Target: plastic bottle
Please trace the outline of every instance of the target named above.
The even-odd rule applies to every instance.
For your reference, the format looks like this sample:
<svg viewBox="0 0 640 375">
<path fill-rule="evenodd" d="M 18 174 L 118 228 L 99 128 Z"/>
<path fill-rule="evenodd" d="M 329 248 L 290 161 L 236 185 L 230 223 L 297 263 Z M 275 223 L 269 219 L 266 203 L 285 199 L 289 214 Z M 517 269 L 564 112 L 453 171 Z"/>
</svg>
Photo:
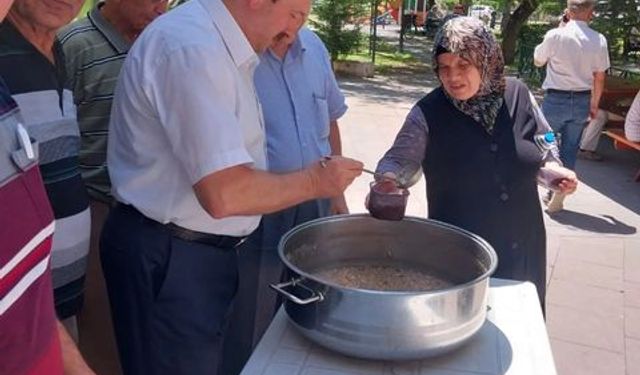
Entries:
<svg viewBox="0 0 640 375">
<path fill-rule="evenodd" d="M 542 153 L 542 159 L 546 158 L 548 153 L 550 152 L 559 159 L 558 147 L 558 143 L 557 142 L 555 133 L 551 131 L 547 132 L 548 133 L 534 135 L 534 141 Z"/>
</svg>

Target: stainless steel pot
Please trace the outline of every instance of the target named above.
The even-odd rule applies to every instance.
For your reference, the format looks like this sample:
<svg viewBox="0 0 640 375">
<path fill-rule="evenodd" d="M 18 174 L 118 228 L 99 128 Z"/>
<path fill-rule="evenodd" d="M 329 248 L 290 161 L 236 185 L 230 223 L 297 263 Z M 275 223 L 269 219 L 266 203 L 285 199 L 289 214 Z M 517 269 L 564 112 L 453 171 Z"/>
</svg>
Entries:
<svg viewBox="0 0 640 375">
<path fill-rule="evenodd" d="M 476 235 L 445 223 L 419 218 L 406 218 L 401 221 L 387 221 L 374 219 L 367 215 L 344 215 L 315 220 L 294 228 L 283 237 L 279 245 L 279 255 L 293 275 L 291 281 L 271 286 L 285 297 L 285 310 L 291 322 L 306 337 L 323 346 L 348 355 L 365 358 L 393 360 L 416 359 L 437 355 L 457 347 L 479 330 L 486 318 L 486 304 L 489 277 L 497 267 L 497 255 L 488 243 Z M 409 263 L 435 272 L 451 280 L 455 287 L 427 292 L 409 292 L 381 291 L 347 288 L 313 275 L 315 269 L 348 263 L 362 263 L 370 261 L 378 265 L 382 261 Z"/>
</svg>

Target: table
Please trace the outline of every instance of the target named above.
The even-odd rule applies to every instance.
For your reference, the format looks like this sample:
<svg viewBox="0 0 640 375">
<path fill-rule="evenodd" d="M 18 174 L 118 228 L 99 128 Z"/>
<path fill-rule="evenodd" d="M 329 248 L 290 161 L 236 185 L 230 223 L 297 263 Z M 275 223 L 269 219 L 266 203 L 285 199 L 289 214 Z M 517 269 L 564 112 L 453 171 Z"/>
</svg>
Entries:
<svg viewBox="0 0 640 375">
<path fill-rule="evenodd" d="M 534 285 L 528 282 L 495 279 L 491 279 L 490 287 L 488 320 L 475 336 L 461 348 L 439 357 L 415 361 L 391 362 L 366 360 L 347 357 L 320 347 L 301 336 L 288 321 L 285 312 L 281 308 L 240 375 L 427 375 L 488 375 L 492 374 L 509 375 L 555 375 L 556 371 L 545 326 Z"/>
</svg>

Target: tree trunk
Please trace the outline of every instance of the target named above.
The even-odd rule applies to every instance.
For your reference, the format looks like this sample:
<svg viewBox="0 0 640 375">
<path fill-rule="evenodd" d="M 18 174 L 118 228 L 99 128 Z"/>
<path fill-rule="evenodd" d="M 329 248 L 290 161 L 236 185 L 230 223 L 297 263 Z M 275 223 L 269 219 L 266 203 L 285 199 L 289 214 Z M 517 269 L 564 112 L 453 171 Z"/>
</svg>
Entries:
<svg viewBox="0 0 640 375">
<path fill-rule="evenodd" d="M 535 10 L 538 6 L 538 0 L 523 0 L 520 4 L 509 18 L 504 29 L 502 47 L 505 64 L 511 64 L 515 58 L 516 44 L 521 27 Z"/>
<path fill-rule="evenodd" d="M 507 24 L 511 15 L 511 10 L 513 6 L 514 0 L 505 0 L 504 3 L 502 11 L 502 16 L 500 28 L 503 36 Z"/>
</svg>

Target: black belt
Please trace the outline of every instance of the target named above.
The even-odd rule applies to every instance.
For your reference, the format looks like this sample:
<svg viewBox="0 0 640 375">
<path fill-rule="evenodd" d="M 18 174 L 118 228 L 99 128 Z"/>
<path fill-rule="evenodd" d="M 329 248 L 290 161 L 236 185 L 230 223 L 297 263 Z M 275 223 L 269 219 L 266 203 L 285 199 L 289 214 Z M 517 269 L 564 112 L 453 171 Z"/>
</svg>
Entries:
<svg viewBox="0 0 640 375">
<path fill-rule="evenodd" d="M 582 95 L 591 94 L 591 90 L 574 91 L 566 90 L 551 89 L 547 89 L 546 92 L 551 93 L 563 94 L 572 95 Z"/>
<path fill-rule="evenodd" d="M 143 221 L 167 232 L 172 236 L 187 241 L 200 243 L 224 249 L 234 249 L 245 241 L 247 237 L 239 237 L 222 235 L 218 235 L 195 231 L 190 230 L 171 223 L 163 224 L 147 217 L 136 209 L 134 206 L 116 202 L 115 204 L 115 208 L 125 213 L 139 216 Z"/>
</svg>

